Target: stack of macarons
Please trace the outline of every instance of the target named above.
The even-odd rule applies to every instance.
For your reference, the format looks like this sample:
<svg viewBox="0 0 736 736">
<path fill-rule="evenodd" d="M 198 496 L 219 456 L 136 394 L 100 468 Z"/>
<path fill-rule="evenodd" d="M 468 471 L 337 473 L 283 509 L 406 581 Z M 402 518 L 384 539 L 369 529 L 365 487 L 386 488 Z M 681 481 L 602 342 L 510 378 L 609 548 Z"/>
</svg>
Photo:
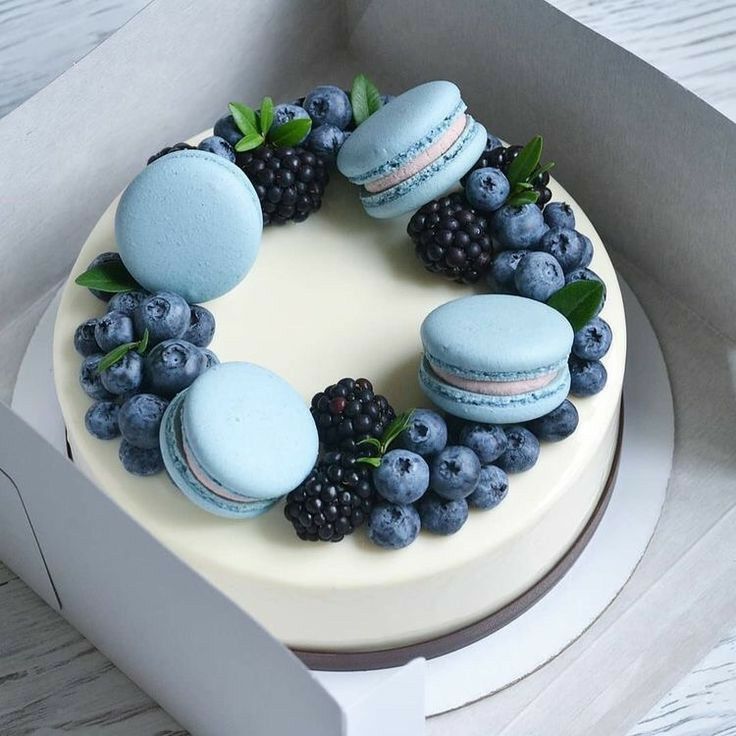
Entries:
<svg viewBox="0 0 736 736">
<path fill-rule="evenodd" d="M 116 212 L 115 235 L 121 258 L 126 268 L 140 285 L 151 292 L 166 291 L 177 293 L 190 303 L 205 302 L 227 293 L 242 280 L 253 265 L 260 247 L 263 223 L 259 200 L 251 182 L 239 168 L 221 156 L 201 150 L 181 150 L 166 155 L 153 162 L 137 175 L 124 192 Z"/>
<path fill-rule="evenodd" d="M 453 187 L 475 164 L 485 147 L 487 136 L 485 128 L 466 113 L 466 106 L 456 85 L 447 81 L 433 81 L 410 89 L 379 109 L 359 126 L 342 145 L 337 160 L 338 170 L 352 182 L 362 187 L 361 200 L 366 212 L 376 218 L 390 218 L 411 212 Z"/>
<path fill-rule="evenodd" d="M 308 408 L 299 394 L 279 376 L 255 364 L 235 362 L 216 365 L 205 372 L 185 391 L 177 395 L 168 407 L 161 424 L 160 443 L 166 469 L 175 484 L 189 500 L 210 513 L 227 518 L 248 518 L 262 513 L 304 480 L 317 460 L 318 448 L 317 430 Z"/>
<path fill-rule="evenodd" d="M 512 295 L 476 295 L 455 300 L 442 305 L 429 314 L 422 324 L 421 332 L 424 354 L 420 368 L 420 384 L 426 395 L 438 406 L 453 415 L 468 420 L 491 424 L 521 423 L 543 416 L 559 406 L 566 399 L 570 386 L 568 360 L 573 340 L 573 328 L 562 314 L 541 302 Z"/>
</svg>

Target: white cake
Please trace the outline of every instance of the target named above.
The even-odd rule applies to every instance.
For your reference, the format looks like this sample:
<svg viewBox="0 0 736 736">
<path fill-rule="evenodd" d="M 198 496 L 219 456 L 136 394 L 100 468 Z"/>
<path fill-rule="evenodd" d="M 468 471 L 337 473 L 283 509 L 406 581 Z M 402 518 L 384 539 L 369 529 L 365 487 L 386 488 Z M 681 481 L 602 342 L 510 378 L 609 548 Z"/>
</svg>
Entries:
<svg viewBox="0 0 736 736">
<path fill-rule="evenodd" d="M 64 292 L 56 322 L 53 372 L 75 462 L 103 491 L 157 539 L 257 619 L 268 631 L 295 649 L 329 652 L 378 650 L 430 640 L 483 619 L 523 594 L 551 570 L 575 542 L 596 508 L 609 475 L 616 448 L 626 349 L 626 330 L 623 306 L 615 272 L 603 245 L 586 216 L 561 187 L 552 182 L 553 198 L 574 204 L 578 230 L 590 237 L 596 251 L 591 266 L 607 284 L 607 299 L 602 315 L 613 328 L 613 346 L 603 361 L 609 374 L 606 388 L 595 397 L 573 400 L 581 416 L 578 430 L 562 443 L 543 444 L 538 463 L 530 471 L 510 476 L 509 495 L 495 510 L 472 513 L 461 532 L 447 538 L 424 534 L 404 550 L 386 551 L 371 545 L 360 531 L 337 544 L 302 543 L 284 518 L 280 506 L 256 519 L 231 521 L 209 515 L 188 502 L 164 473 L 146 479 L 127 474 L 117 459 L 119 440 L 99 441 L 85 432 L 84 415 L 91 401 L 78 385 L 80 358 L 71 344 L 75 327 L 86 319 L 104 313 L 105 305 L 72 281 L 98 253 L 115 249 L 113 222 L 116 202 L 105 212 L 83 247 Z M 302 224 L 267 228 L 257 263 L 245 280 L 230 293 L 207 304 L 218 320 L 212 348 L 222 361 L 245 360 L 271 368 L 297 388 L 307 402 L 316 391 L 344 376 L 367 376 L 398 410 L 427 405 L 416 380 L 420 354 L 419 325 L 435 306 L 470 292 L 423 271 L 405 231 L 407 219 L 374 221 L 363 212 L 356 190 L 336 175 L 328 188 L 322 209 Z"/>
</svg>

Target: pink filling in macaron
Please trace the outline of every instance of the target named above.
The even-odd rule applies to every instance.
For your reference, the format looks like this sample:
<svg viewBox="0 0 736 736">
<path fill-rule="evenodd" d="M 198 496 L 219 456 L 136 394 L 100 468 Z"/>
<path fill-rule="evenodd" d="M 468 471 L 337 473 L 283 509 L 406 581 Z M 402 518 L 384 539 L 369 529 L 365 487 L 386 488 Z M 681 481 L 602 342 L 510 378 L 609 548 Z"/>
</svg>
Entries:
<svg viewBox="0 0 736 736">
<path fill-rule="evenodd" d="M 550 384 L 558 372 L 553 371 L 528 379 L 513 381 L 481 381 L 462 378 L 432 366 L 435 373 L 448 384 L 469 392 L 487 395 L 506 396 L 514 396 L 543 388 Z"/>
<path fill-rule="evenodd" d="M 194 457 L 186 441 L 184 437 L 182 443 L 187 466 L 198 481 L 206 488 L 215 495 L 226 500 L 236 502 L 247 503 L 258 499 L 250 499 L 241 495 L 232 494 L 211 478 L 201 467 Z"/>
<path fill-rule="evenodd" d="M 364 184 L 364 188 L 369 192 L 376 193 L 386 190 L 406 180 L 428 166 L 450 149 L 462 134 L 467 124 L 468 118 L 464 113 L 459 115 L 451 124 L 449 128 L 429 146 L 421 151 L 416 157 L 389 174 L 379 179 Z"/>
</svg>

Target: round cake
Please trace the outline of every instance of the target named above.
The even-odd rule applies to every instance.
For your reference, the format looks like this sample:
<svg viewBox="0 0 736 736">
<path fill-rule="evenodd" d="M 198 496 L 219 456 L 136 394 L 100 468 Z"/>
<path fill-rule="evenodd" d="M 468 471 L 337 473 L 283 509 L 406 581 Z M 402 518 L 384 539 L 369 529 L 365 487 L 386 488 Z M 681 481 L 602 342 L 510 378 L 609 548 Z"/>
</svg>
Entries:
<svg viewBox="0 0 736 736">
<path fill-rule="evenodd" d="M 616 456 L 626 349 L 626 327 L 622 300 L 612 263 L 588 218 L 559 184 L 550 180 L 551 199 L 571 205 L 578 231 L 591 240 L 594 254 L 590 267 L 606 285 L 605 303 L 599 315 L 610 325 L 614 339 L 602 362 L 608 375 L 604 390 L 587 397 L 570 397 L 579 415 L 578 430 L 561 442 L 544 442 L 533 468 L 509 475 L 508 494 L 495 509 L 471 512 L 459 533 L 449 535 L 421 533 L 404 549 L 387 550 L 373 544 L 363 532 L 347 535 L 338 544 L 310 543 L 299 539 L 283 514 L 283 500 L 272 510 L 252 518 L 221 518 L 190 502 L 164 471 L 145 477 L 128 474 L 119 460 L 119 439 L 102 442 L 87 431 L 84 418 L 91 401 L 79 383 L 80 359 L 71 338 L 84 320 L 104 314 L 107 305 L 73 282 L 99 254 L 117 250 L 115 231 L 116 200 L 102 216 L 81 251 L 62 296 L 54 336 L 54 375 L 73 459 L 98 487 L 160 542 L 228 596 L 289 647 L 305 652 L 354 653 L 392 649 L 434 640 L 485 619 L 522 596 L 553 570 L 573 547 L 601 502 Z M 308 407 L 313 395 L 344 376 L 366 376 L 397 411 L 418 407 L 434 408 L 424 394 L 417 377 L 423 350 L 419 327 L 432 311 L 452 300 L 489 291 L 484 279 L 471 286 L 438 278 L 419 265 L 406 229 L 411 213 L 388 219 L 370 219 L 350 183 L 334 174 L 319 209 L 298 225 L 265 228 L 258 256 L 247 277 L 223 295 L 205 304 L 218 323 L 210 348 L 222 363 L 246 361 L 269 369 L 293 386 Z M 190 140 L 193 147 L 209 135 Z M 299 448 L 280 448 L 287 454 Z"/>
</svg>

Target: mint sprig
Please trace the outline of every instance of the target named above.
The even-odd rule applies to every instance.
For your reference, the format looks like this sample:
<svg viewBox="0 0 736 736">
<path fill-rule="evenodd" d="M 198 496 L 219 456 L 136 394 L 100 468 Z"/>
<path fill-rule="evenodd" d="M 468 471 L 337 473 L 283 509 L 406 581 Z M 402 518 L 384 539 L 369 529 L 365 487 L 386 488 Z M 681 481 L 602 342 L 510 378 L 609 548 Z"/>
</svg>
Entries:
<svg viewBox="0 0 736 736">
<path fill-rule="evenodd" d="M 96 372 L 100 374 L 121 360 L 130 351 L 135 350 L 142 355 L 146 352 L 149 341 L 149 332 L 146 327 L 141 340 L 123 344 L 116 347 L 107 353 L 102 359 L 98 365 Z"/>
<path fill-rule="evenodd" d="M 234 145 L 235 151 L 242 152 L 254 149 L 268 142 L 278 148 L 296 145 L 302 141 L 310 132 L 312 124 L 311 119 L 304 118 L 294 119 L 273 130 L 274 106 L 272 98 L 264 97 L 258 112 L 244 104 L 233 102 L 229 103 L 229 110 L 238 128 L 244 136 Z"/>
<path fill-rule="evenodd" d="M 572 282 L 562 288 L 549 298 L 547 305 L 555 309 L 568 319 L 574 332 L 578 332 L 599 312 L 604 296 L 604 287 L 602 283 L 596 280 L 582 280 Z"/>
<path fill-rule="evenodd" d="M 506 204 L 513 206 L 536 203 L 540 194 L 533 189 L 533 180 L 541 174 L 551 170 L 554 166 L 554 161 L 540 166 L 541 155 L 543 148 L 543 140 L 542 136 L 537 135 L 522 148 L 518 155 L 511 163 L 505 173 L 511 188 Z"/>
<path fill-rule="evenodd" d="M 99 265 L 84 272 L 75 278 L 75 284 L 107 293 L 117 293 L 135 290 L 140 288 L 138 284 L 120 261 L 114 260 Z"/>
<path fill-rule="evenodd" d="M 382 106 L 382 102 L 380 92 L 374 83 L 364 74 L 358 74 L 354 79 L 352 84 L 350 96 L 351 105 L 353 110 L 353 116 L 356 127 L 362 123 Z"/>
<path fill-rule="evenodd" d="M 361 440 L 357 445 L 367 445 L 372 447 L 377 452 L 372 456 L 359 458 L 357 462 L 370 465 L 377 468 L 381 463 L 382 458 L 390 448 L 391 445 L 410 424 L 414 413 L 413 409 L 399 415 L 387 426 L 380 440 L 372 437 Z"/>
</svg>

